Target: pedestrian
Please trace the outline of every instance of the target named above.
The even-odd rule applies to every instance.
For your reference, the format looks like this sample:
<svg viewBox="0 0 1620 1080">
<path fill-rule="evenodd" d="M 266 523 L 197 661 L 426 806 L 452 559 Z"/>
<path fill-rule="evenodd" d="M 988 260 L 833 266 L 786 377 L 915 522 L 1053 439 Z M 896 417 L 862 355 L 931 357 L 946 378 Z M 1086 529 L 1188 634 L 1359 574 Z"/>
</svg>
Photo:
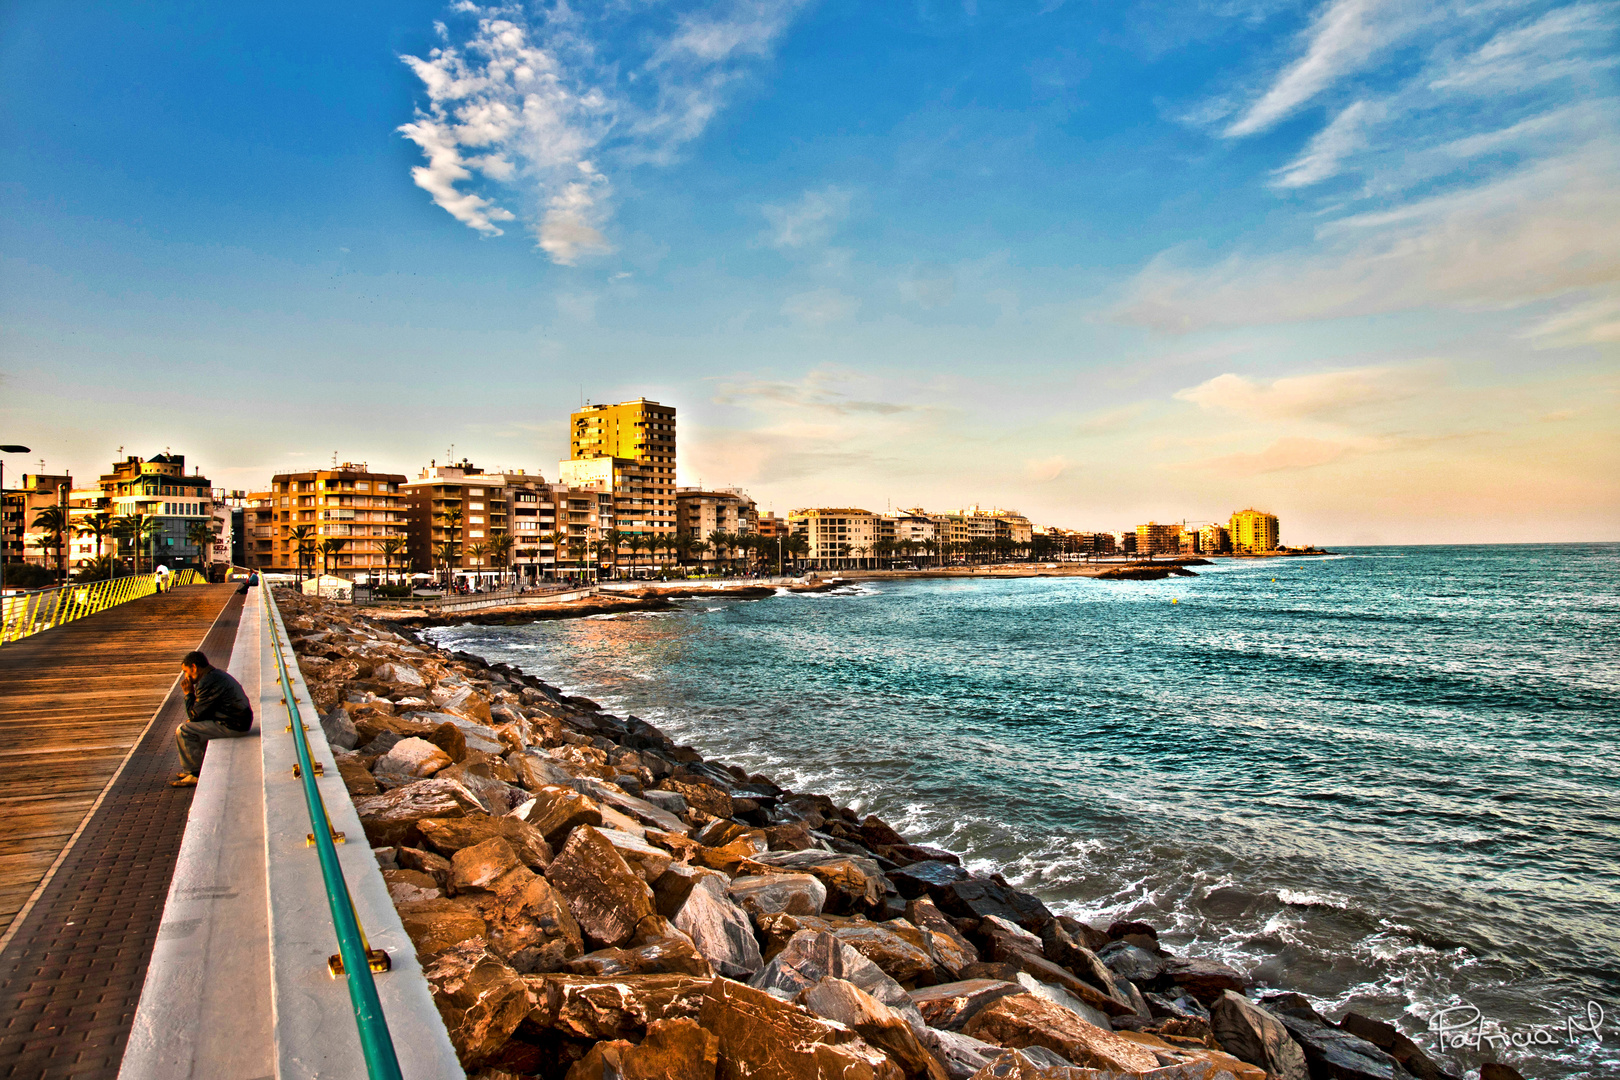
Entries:
<svg viewBox="0 0 1620 1080">
<path fill-rule="evenodd" d="M 241 685 L 225 671 L 213 667 L 204 653 L 192 650 L 182 661 L 182 685 L 185 695 L 187 720 L 176 728 L 177 747 L 184 770 L 175 777 L 170 786 L 179 787 L 196 787 L 207 743 L 213 739 L 242 737 L 250 733 L 253 721 L 252 707 Z"/>
</svg>

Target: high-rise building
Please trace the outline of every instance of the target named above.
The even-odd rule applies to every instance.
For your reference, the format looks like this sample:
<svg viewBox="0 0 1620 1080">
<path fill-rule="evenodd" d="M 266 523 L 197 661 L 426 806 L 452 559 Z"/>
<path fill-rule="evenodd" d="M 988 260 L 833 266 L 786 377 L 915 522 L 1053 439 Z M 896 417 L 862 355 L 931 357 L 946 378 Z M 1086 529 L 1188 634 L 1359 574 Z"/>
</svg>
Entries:
<svg viewBox="0 0 1620 1080">
<path fill-rule="evenodd" d="M 592 488 L 612 495 L 614 527 L 625 533 L 662 535 L 675 533 L 679 514 L 675 488 L 676 452 L 676 409 L 643 398 L 614 405 L 593 405 L 571 414 L 570 458 L 559 463 L 559 482 L 571 488 Z"/>
<path fill-rule="evenodd" d="M 1279 520 L 1276 515 L 1251 508 L 1233 513 L 1229 526 L 1231 549 L 1238 553 L 1256 553 L 1278 550 L 1280 535 Z"/>
<path fill-rule="evenodd" d="M 1228 528 L 1218 523 L 1210 523 L 1199 531 L 1201 553 L 1207 554 L 1222 554 L 1231 552 L 1230 534 Z"/>
<path fill-rule="evenodd" d="M 678 531 L 689 535 L 695 539 L 706 541 L 716 532 L 732 535 L 755 534 L 758 517 L 754 501 L 739 489 L 710 491 L 698 488 L 682 488 L 677 490 L 678 516 Z M 699 562 L 714 566 L 720 555 L 711 547 L 703 552 Z"/>
<path fill-rule="evenodd" d="M 324 469 L 274 475 L 267 495 L 271 504 L 269 526 L 259 524 L 263 516 L 255 512 L 251 539 L 256 566 L 289 573 L 298 569 L 300 540 L 293 530 L 308 527 L 303 543 L 314 546 L 314 558 L 304 564 L 306 570 L 327 572 L 352 580 L 361 575 L 380 576 L 386 567 L 381 542 L 405 533 L 404 501 L 399 491 L 405 475 L 371 471 L 366 464 L 345 463 Z M 322 554 L 322 545 L 330 539 L 343 545 L 332 555 Z M 272 535 L 265 537 L 258 530 L 267 527 Z M 258 500 L 253 496 L 247 497 L 250 506 Z M 269 547 L 259 547 L 268 538 Z"/>
<path fill-rule="evenodd" d="M 856 508 L 806 508 L 792 511 L 788 518 L 791 535 L 803 538 L 809 543 L 805 558 L 809 565 L 816 568 L 851 568 L 872 557 L 878 540 L 894 538 L 894 519 Z"/>
<path fill-rule="evenodd" d="M 213 552 L 200 547 L 191 540 L 192 525 L 214 521 L 214 492 L 209 480 L 196 469 L 187 476 L 184 455 L 168 453 L 145 459 L 133 455 L 113 463 L 111 472 L 100 475 L 98 487 L 72 490 L 70 515 L 75 529 L 90 526 L 95 515 L 103 513 L 120 520 L 118 529 L 100 538 L 77 537 L 73 559 L 77 565 L 94 554 L 114 555 L 123 563 L 125 572 L 145 572 L 162 563 L 172 570 L 188 567 L 202 569 L 212 560 Z M 123 527 L 137 519 L 141 522 L 139 535 Z"/>
<path fill-rule="evenodd" d="M 54 543 L 45 530 L 34 527 L 34 522 L 41 512 L 55 506 L 69 511 L 72 476 L 51 474 L 24 474 L 17 487 L 6 489 L 0 502 L 0 556 L 9 564 L 24 563 L 57 569 L 58 559 L 70 559 L 68 551 L 72 535 L 71 528 L 63 534 L 60 543 Z"/>
<path fill-rule="evenodd" d="M 1175 555 L 1180 553 L 1182 527 L 1178 524 L 1161 524 L 1151 521 L 1136 528 L 1136 553 L 1143 555 L 1169 554 Z"/>
</svg>

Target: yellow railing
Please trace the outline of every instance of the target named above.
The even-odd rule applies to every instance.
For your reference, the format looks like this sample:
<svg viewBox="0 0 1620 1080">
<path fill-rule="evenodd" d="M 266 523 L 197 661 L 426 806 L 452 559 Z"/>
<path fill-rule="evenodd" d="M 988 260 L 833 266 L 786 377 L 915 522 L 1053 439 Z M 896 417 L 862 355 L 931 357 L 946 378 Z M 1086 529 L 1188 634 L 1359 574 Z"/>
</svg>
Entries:
<svg viewBox="0 0 1620 1080">
<path fill-rule="evenodd" d="M 0 597 L 0 646 L 153 593 L 157 590 L 155 579 L 151 574 L 80 583 Z M 204 583 L 203 577 L 191 568 L 174 572 L 170 580 L 175 586 Z"/>
</svg>

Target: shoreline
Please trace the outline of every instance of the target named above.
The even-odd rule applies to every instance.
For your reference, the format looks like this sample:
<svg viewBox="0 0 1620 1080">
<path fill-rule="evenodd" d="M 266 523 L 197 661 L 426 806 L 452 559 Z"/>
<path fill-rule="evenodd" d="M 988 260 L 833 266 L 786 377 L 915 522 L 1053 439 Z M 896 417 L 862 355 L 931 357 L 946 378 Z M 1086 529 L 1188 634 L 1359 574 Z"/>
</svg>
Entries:
<svg viewBox="0 0 1620 1080">
<path fill-rule="evenodd" d="M 404 626 L 383 638 L 364 624 L 388 625 L 370 615 L 301 597 L 288 598 L 289 625 L 330 739 L 349 744 L 339 763 L 372 840 L 396 865 L 385 872 L 465 1063 L 521 1074 L 596 1080 L 604 1054 L 633 1054 L 667 1033 L 645 1009 L 628 1031 L 593 1028 L 564 1017 L 592 978 L 640 993 L 682 977 L 703 1001 L 678 1017 L 717 1037 L 719 1058 L 739 1066 L 750 1051 L 726 1038 L 725 998 L 764 986 L 751 1008 L 789 1010 L 780 1023 L 842 1022 L 876 1058 L 868 1075 L 888 1077 L 1026 1075 L 983 1070 L 1074 1062 L 1130 1076 L 1300 1075 L 1311 1050 L 1350 1045 L 1370 1064 L 1395 1062 L 1351 1027 L 1411 1059 L 1395 1029 L 1370 1018 L 1323 1019 L 1299 994 L 1273 994 L 1254 1003 L 1248 978 L 1219 962 L 1170 953 L 1147 924 L 1119 922 L 1104 929 L 1052 914 L 1036 896 L 1013 889 L 999 873 L 969 876 L 953 853 L 912 845 L 883 821 L 711 760 L 634 717 L 617 717 L 516 668 L 428 645 Z M 517 836 L 529 842 L 528 884 L 575 914 L 576 933 L 543 958 L 506 948 L 520 936 L 495 884 L 473 885 L 472 863 L 518 849 Z M 481 1028 L 451 986 L 470 967 L 501 972 L 507 992 L 533 1003 L 506 1032 Z M 834 973 L 809 967 L 808 950 L 819 941 L 872 969 L 860 1010 L 830 1003 Z M 404 807 L 426 786 L 460 819 L 492 824 L 458 828 L 459 848 Z M 657 908 L 615 931 L 578 887 L 581 879 L 613 884 L 610 907 L 640 911 L 647 893 Z M 424 757 L 444 759 L 422 776 L 395 771 Z M 674 588 L 631 600 L 669 606 Z M 447 942 L 479 921 L 484 937 Z M 749 1035 L 770 1042 L 771 1023 Z"/>
</svg>

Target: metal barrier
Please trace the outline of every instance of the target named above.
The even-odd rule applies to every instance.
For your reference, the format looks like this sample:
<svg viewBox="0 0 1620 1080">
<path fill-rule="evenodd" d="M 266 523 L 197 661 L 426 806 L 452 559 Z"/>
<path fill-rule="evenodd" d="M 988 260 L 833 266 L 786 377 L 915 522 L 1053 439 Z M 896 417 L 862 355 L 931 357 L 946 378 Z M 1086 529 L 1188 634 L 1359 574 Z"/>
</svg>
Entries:
<svg viewBox="0 0 1620 1080">
<path fill-rule="evenodd" d="M 342 835 L 335 833 L 315 779 L 315 767 L 287 664 L 287 650 L 278 630 L 279 614 L 270 587 L 262 587 L 262 600 L 266 606 L 278 676 L 298 761 L 297 774 L 301 780 L 311 826 L 308 842 L 316 848 L 339 951 L 328 963 L 332 976 L 345 975 L 368 1075 L 374 1080 L 401 1080 L 401 1069 L 373 979 L 373 970 L 388 971 L 388 953 L 369 948 L 339 862 L 335 844 Z M 268 734 L 269 726 L 261 721 L 261 731 Z"/>
<path fill-rule="evenodd" d="M 141 575 L 65 585 L 0 598 L 0 645 L 20 639 L 154 593 L 157 589 L 154 575 Z M 184 569 L 172 574 L 172 585 L 204 584 L 204 578 L 193 569 Z"/>
</svg>

